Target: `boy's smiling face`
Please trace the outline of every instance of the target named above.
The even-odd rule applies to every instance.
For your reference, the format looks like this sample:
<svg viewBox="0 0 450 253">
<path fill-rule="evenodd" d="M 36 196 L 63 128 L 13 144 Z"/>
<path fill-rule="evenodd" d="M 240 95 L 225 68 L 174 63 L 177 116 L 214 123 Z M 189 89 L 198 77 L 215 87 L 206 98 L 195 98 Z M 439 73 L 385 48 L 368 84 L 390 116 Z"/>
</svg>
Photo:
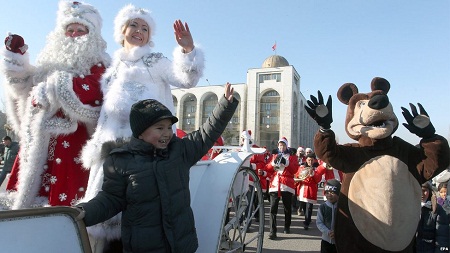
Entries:
<svg viewBox="0 0 450 253">
<path fill-rule="evenodd" d="M 338 201 L 339 197 L 339 193 L 336 193 L 332 191 L 326 191 L 325 194 L 326 198 L 329 202 L 334 204 L 335 203 Z"/>
<path fill-rule="evenodd" d="M 164 119 L 162 120 L 157 122 L 151 126 L 146 129 L 139 137 L 139 139 L 151 144 L 157 148 L 160 149 L 166 149 L 170 141 L 173 136 L 172 123 L 171 119 Z"/>
</svg>

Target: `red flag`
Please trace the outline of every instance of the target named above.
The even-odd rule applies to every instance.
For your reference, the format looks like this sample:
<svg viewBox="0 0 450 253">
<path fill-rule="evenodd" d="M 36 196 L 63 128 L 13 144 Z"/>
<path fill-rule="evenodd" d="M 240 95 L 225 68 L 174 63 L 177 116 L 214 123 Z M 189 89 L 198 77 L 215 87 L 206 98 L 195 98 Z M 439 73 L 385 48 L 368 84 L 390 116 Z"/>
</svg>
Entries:
<svg viewBox="0 0 450 253">
<path fill-rule="evenodd" d="M 276 43 L 275 41 L 275 43 L 272 47 L 273 51 L 277 50 L 276 49 L 276 45 L 277 47 Z"/>
</svg>

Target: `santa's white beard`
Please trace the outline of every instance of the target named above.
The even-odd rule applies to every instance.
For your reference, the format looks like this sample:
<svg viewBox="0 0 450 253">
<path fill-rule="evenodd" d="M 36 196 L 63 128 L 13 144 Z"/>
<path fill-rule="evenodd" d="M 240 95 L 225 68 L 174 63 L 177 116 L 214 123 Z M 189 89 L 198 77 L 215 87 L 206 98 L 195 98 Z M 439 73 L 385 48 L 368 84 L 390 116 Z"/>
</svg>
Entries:
<svg viewBox="0 0 450 253">
<path fill-rule="evenodd" d="M 106 43 L 100 36 L 96 36 L 92 34 L 88 34 L 83 36 L 73 38 L 71 37 L 66 37 L 64 34 L 52 32 L 47 38 L 47 44 L 38 56 L 37 61 L 38 74 L 37 79 L 41 79 L 55 71 L 67 71 L 77 75 L 86 75 L 90 74 L 90 68 L 94 65 L 100 62 L 106 64 Z"/>
</svg>

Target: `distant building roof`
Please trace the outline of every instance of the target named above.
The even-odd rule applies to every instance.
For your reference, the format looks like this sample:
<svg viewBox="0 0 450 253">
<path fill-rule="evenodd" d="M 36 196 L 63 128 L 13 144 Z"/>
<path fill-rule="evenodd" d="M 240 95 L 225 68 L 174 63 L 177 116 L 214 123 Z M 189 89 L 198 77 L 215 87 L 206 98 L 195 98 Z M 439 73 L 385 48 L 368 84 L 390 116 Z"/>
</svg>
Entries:
<svg viewBox="0 0 450 253">
<path fill-rule="evenodd" d="M 289 64 L 287 60 L 283 57 L 279 55 L 272 55 L 265 59 L 265 60 L 262 65 L 262 68 L 266 68 L 281 67 L 289 66 Z"/>
</svg>

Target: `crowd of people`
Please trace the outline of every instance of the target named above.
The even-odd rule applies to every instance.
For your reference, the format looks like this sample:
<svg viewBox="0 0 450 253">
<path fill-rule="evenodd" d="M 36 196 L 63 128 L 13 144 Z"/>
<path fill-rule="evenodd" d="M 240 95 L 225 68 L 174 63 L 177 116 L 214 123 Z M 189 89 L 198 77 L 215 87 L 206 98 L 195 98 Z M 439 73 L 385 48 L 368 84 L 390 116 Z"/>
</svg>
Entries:
<svg viewBox="0 0 450 253">
<path fill-rule="evenodd" d="M 291 234 L 292 211 L 296 215 L 303 217 L 303 229 L 308 230 L 312 222 L 313 210 L 314 205 L 318 203 L 318 191 L 322 183 L 324 184 L 324 196 L 325 200 L 329 201 L 329 195 L 326 186 L 328 182 L 340 183 L 343 177 L 342 173 L 318 159 L 312 149 L 303 147 L 293 148 L 288 145 L 288 140 L 283 136 L 278 142 L 277 149 L 273 150 L 271 155 L 266 157 L 266 164 L 256 169 L 263 186 L 268 182 L 269 202 L 270 207 L 269 232 L 268 238 L 272 240 L 277 239 L 277 213 L 280 200 L 282 201 L 284 214 L 284 226 L 283 233 L 287 234 Z M 328 231 L 333 229 L 328 226 Z M 338 195 L 340 192 L 333 191 Z M 262 187 L 264 191 L 267 188 Z M 334 243 L 330 240 L 329 243 Z"/>
<path fill-rule="evenodd" d="M 260 164 L 252 167 L 260 177 L 262 192 L 268 192 L 269 220 L 269 239 L 273 240 L 277 239 L 277 216 L 280 199 L 283 204 L 284 217 L 278 217 L 284 220 L 283 234 L 291 234 L 290 228 L 293 212 L 303 219 L 303 229 L 308 230 L 312 222 L 313 211 L 316 211 L 316 228 L 322 233 L 321 252 L 336 252 L 334 231 L 337 208 L 342 180 L 345 180 L 342 172 L 322 161 L 316 156 L 312 148 L 299 147 L 295 148 L 289 147 L 287 138 L 283 137 L 278 142 L 277 148 L 273 150 L 270 155 L 266 155 L 264 159 L 265 164 Z M 430 181 L 422 185 L 422 202 L 421 217 L 416 234 L 416 252 L 447 252 L 450 241 L 449 227 L 450 223 L 450 199 L 447 194 L 447 189 L 450 177 L 450 172 L 446 171 L 437 176 L 438 180 L 434 184 Z M 323 201 L 318 205 L 318 190 L 323 187 Z M 317 209 L 313 210 L 316 205 Z"/>
</svg>

